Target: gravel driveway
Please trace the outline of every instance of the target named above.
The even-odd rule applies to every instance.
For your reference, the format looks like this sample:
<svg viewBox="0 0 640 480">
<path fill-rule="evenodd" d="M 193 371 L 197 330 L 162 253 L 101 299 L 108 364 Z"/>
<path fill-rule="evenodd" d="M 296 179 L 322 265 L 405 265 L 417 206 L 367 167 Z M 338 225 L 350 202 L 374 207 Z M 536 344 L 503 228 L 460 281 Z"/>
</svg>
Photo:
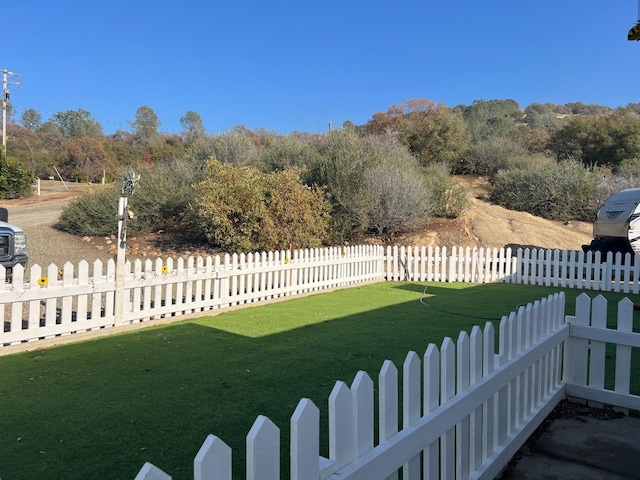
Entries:
<svg viewBox="0 0 640 480">
<path fill-rule="evenodd" d="M 91 264 L 96 259 L 107 260 L 111 257 L 103 250 L 99 250 L 89 242 L 79 237 L 54 229 L 53 226 L 57 221 L 62 210 L 69 201 L 47 201 L 43 203 L 33 203 L 26 205 L 13 205 L 9 201 L 9 221 L 23 229 L 27 237 L 27 243 L 29 259 L 28 267 L 37 264 L 45 269 L 51 262 L 61 268 L 68 261 L 75 265 L 84 258 Z"/>
</svg>

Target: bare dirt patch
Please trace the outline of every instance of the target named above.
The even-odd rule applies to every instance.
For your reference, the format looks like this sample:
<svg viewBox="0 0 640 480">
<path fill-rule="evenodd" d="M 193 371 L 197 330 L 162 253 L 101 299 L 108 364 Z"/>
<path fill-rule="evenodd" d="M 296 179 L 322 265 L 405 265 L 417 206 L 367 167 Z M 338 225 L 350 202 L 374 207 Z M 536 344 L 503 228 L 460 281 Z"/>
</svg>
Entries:
<svg viewBox="0 0 640 480">
<path fill-rule="evenodd" d="M 399 244 L 425 246 L 501 247 L 507 244 L 533 245 L 544 248 L 556 249 L 579 250 L 583 244 L 588 244 L 592 237 L 592 224 L 587 222 L 561 222 L 548 220 L 523 212 L 512 211 L 488 202 L 487 183 L 485 179 L 473 177 L 461 177 L 457 179 L 469 187 L 471 204 L 470 209 L 457 219 L 436 219 L 428 222 L 418 231 L 402 236 L 395 243 Z"/>
</svg>

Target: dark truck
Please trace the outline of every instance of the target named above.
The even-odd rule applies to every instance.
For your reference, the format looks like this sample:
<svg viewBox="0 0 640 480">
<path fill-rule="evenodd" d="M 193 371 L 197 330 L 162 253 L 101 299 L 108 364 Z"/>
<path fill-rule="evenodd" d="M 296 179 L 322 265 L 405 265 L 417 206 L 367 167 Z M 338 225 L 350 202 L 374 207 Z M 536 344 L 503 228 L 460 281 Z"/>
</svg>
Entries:
<svg viewBox="0 0 640 480">
<path fill-rule="evenodd" d="M 7 279 L 11 279 L 15 265 L 20 264 L 26 269 L 28 260 L 26 238 L 24 231 L 20 228 L 12 224 L 8 223 L 8 212 L 6 208 L 0 208 L 0 265 L 4 266 Z"/>
</svg>

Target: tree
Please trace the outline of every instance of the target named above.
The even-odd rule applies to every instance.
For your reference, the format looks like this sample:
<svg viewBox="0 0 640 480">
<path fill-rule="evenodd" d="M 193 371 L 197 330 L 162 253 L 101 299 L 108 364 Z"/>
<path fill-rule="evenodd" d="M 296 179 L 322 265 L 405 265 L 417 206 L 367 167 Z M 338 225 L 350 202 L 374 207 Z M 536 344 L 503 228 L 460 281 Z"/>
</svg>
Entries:
<svg viewBox="0 0 640 480">
<path fill-rule="evenodd" d="M 50 121 L 54 124 L 58 126 L 63 137 L 67 139 L 72 138 L 100 138 L 104 135 L 101 124 L 91 118 L 90 112 L 82 109 L 74 111 L 70 110 L 66 112 L 59 112 L 53 115 Z"/>
<path fill-rule="evenodd" d="M 555 130 L 563 124 L 567 122 L 567 121 L 572 112 L 563 113 L 564 107 L 549 103 L 542 104 L 534 103 L 526 107 L 524 111 L 525 116 L 524 119 L 527 125 L 536 130 L 541 129 L 551 132 Z"/>
<path fill-rule="evenodd" d="M 463 115 L 469 132 L 474 142 L 485 140 L 491 137 L 507 137 L 515 127 L 516 121 L 522 117 L 522 113 L 517 102 L 508 98 L 507 100 L 475 100 L 472 105 L 465 107 Z"/>
<path fill-rule="evenodd" d="M 31 132 L 36 132 L 40 125 L 42 120 L 40 114 L 35 110 L 30 108 L 23 111 L 21 118 L 21 124 L 23 127 Z"/>
<path fill-rule="evenodd" d="M 61 128 L 51 120 L 45 122 L 38 127 L 36 131 L 37 135 L 41 139 L 43 147 L 54 152 L 58 150 L 64 139 Z"/>
<path fill-rule="evenodd" d="M 86 138 L 66 140 L 62 145 L 57 157 L 59 171 L 65 178 L 89 182 L 100 181 L 104 172 L 113 174 L 114 166 L 104 149 L 103 144 L 96 139 Z"/>
<path fill-rule="evenodd" d="M 551 135 L 547 129 L 539 128 L 532 128 L 524 124 L 520 124 L 510 133 L 510 139 L 524 148 L 531 153 L 543 153 L 548 151 L 549 140 Z"/>
<path fill-rule="evenodd" d="M 266 188 L 258 170 L 245 165 L 239 166 L 214 160 L 209 161 L 207 178 L 195 186 L 196 192 L 192 208 L 192 213 L 210 244 L 231 251 L 248 251 L 253 250 L 258 241 L 263 224 L 268 215 L 265 203 Z"/>
<path fill-rule="evenodd" d="M 145 105 L 138 108 L 136 112 L 135 121 L 129 123 L 133 129 L 134 143 L 140 146 L 148 148 L 160 142 L 160 136 L 158 132 L 158 129 L 161 123 L 158 118 L 155 112 L 151 107 Z"/>
<path fill-rule="evenodd" d="M 617 169 L 620 164 L 633 159 L 640 158 L 640 119 L 632 112 L 628 110 L 619 110 L 610 115 L 602 116 L 576 116 L 566 125 L 554 133 L 550 139 L 549 146 L 559 160 L 568 159 L 577 159 L 589 166 L 604 166 Z"/>
<path fill-rule="evenodd" d="M 385 112 L 377 112 L 364 127 L 367 133 L 380 135 L 392 133 L 396 135 L 423 164 L 445 162 L 452 164 L 457 164 L 468 147 L 468 136 L 466 132 L 466 126 L 461 116 L 444 106 L 425 99 L 410 99 L 398 105 L 393 105 Z"/>
<path fill-rule="evenodd" d="M 184 141 L 195 141 L 205 137 L 205 130 L 201 116 L 196 111 L 188 111 L 185 115 L 180 118 L 180 122 L 183 128 L 182 134 Z"/>
</svg>

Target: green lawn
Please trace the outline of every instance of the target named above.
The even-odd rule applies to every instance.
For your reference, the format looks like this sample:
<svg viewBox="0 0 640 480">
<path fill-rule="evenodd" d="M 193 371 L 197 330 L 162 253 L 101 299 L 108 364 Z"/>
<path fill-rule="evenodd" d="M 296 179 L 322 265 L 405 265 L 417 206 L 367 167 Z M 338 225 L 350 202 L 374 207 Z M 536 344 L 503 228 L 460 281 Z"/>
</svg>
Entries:
<svg viewBox="0 0 640 480">
<path fill-rule="evenodd" d="M 495 284 L 380 283 L 228 312 L 136 331 L 131 333 L 0 358 L 0 479 L 132 479 L 146 460 L 153 463 L 176 479 L 192 479 L 192 459 L 209 432 L 219 436 L 233 448 L 235 478 L 244 478 L 244 439 L 256 417 L 263 413 L 281 428 L 283 451 L 288 449 L 289 419 L 300 398 L 309 397 L 321 410 L 321 427 L 326 428 L 327 399 L 335 381 L 342 380 L 350 384 L 358 370 L 366 370 L 375 382 L 384 359 L 391 359 L 400 370 L 407 351 L 414 350 L 421 356 L 429 343 L 440 344 L 445 335 L 456 338 L 460 330 L 470 331 L 473 325 L 483 326 L 487 318 L 498 320 L 519 306 L 560 290 L 551 288 Z M 574 299 L 581 291 L 567 290 L 567 313 L 574 313 Z M 615 315 L 617 301 L 625 295 L 608 294 L 610 315 Z M 418 299 L 428 284 L 426 301 L 438 310 L 422 305 Z M 478 319 L 443 312 L 469 313 Z"/>
</svg>

